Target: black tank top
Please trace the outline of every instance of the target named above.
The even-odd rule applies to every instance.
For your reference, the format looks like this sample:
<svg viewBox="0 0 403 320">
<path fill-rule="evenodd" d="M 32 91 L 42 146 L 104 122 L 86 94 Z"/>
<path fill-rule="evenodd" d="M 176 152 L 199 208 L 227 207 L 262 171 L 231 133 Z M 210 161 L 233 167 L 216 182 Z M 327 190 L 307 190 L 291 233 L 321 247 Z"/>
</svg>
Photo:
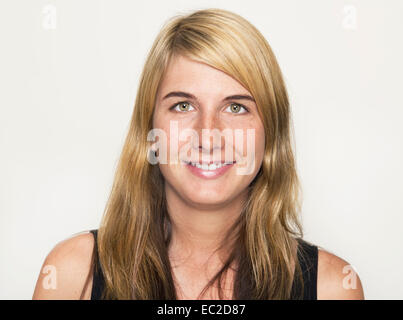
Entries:
<svg viewBox="0 0 403 320">
<path fill-rule="evenodd" d="M 300 238 L 297 239 L 299 244 L 298 257 L 302 272 L 304 286 L 303 295 L 303 300 L 317 300 L 317 280 L 318 258 L 318 247 Z M 98 230 L 89 230 L 94 236 L 95 243 L 94 254 L 94 270 L 91 296 L 91 300 L 98 300 L 102 299 L 102 293 L 104 289 L 104 279 L 102 269 L 98 257 L 97 234 Z M 295 277 L 294 280 L 292 292 L 299 292 L 299 282 Z"/>
</svg>

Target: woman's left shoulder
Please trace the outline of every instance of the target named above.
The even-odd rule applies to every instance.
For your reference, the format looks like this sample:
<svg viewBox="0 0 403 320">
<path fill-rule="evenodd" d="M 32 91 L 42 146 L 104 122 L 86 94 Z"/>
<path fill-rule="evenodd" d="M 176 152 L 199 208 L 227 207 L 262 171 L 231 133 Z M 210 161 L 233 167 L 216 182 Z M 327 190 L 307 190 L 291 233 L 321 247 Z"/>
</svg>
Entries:
<svg viewBox="0 0 403 320">
<path fill-rule="evenodd" d="M 350 263 L 334 254 L 327 251 L 322 248 L 318 247 L 318 268 L 317 291 L 317 300 L 361 300 L 365 298 L 361 281 L 355 269 Z"/>
</svg>

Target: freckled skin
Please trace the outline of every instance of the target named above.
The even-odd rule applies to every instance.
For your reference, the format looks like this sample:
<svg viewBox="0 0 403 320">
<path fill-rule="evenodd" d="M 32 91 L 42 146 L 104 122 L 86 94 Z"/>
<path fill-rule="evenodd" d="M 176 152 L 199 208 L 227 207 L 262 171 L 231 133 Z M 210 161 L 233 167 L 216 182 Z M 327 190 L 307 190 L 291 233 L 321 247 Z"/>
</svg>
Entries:
<svg viewBox="0 0 403 320">
<path fill-rule="evenodd" d="M 153 127 L 163 129 L 167 135 L 167 144 L 170 145 L 170 120 L 178 121 L 179 135 L 182 130 L 189 128 L 198 132 L 201 146 L 207 146 L 202 139 L 202 129 L 210 129 L 217 128 L 221 132 L 225 129 L 241 129 L 243 133 L 243 153 L 233 141 L 232 149 L 235 158 L 239 155 L 246 156 L 247 146 L 246 129 L 255 129 L 255 168 L 249 175 L 240 175 L 236 174 L 235 166 L 224 176 L 209 181 L 198 178 L 191 174 L 187 168 L 177 165 L 160 164 L 160 168 L 169 188 L 173 189 L 188 202 L 200 206 L 211 207 L 231 201 L 244 191 L 256 175 L 262 162 L 264 149 L 264 128 L 254 101 L 236 100 L 232 102 L 241 104 L 248 108 L 248 113 L 243 108 L 235 107 L 238 113 L 231 109 L 231 102 L 222 102 L 223 98 L 236 94 L 246 94 L 253 96 L 241 84 L 228 75 L 205 64 L 194 61 L 178 55 L 170 64 L 158 90 L 153 123 Z M 172 91 L 181 91 L 190 93 L 197 97 L 197 101 L 190 100 L 183 97 L 171 97 L 162 101 L 162 97 Z M 190 105 L 186 111 L 177 107 L 176 112 L 169 109 L 172 105 L 186 100 Z M 213 156 L 213 142 L 211 138 L 210 148 L 199 152 L 200 160 L 202 153 Z M 221 149 L 215 152 L 222 154 L 221 159 L 225 157 L 225 139 L 222 138 Z M 191 140 L 178 142 L 179 150 Z M 166 154 L 169 160 L 169 147 Z"/>
</svg>

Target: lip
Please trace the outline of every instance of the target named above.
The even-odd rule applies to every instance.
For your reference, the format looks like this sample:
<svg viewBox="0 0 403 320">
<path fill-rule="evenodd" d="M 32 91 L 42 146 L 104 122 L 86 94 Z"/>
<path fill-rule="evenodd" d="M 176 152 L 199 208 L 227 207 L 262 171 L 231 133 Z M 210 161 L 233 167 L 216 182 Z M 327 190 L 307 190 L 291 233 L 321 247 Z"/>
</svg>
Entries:
<svg viewBox="0 0 403 320">
<path fill-rule="evenodd" d="M 223 166 L 223 167 L 213 170 L 204 170 L 200 168 L 193 166 L 192 165 L 188 163 L 184 163 L 184 164 L 188 169 L 191 173 L 198 177 L 205 179 L 215 179 L 225 174 L 228 170 L 232 168 L 236 162 L 232 163 L 233 164 Z"/>
</svg>

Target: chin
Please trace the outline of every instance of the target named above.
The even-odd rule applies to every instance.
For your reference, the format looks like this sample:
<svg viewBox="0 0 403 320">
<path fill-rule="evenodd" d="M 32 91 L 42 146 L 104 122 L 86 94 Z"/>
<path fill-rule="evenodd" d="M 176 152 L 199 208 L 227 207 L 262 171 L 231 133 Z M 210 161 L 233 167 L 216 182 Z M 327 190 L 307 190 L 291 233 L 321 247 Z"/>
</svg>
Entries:
<svg viewBox="0 0 403 320">
<path fill-rule="evenodd" d="M 200 209 L 211 209 L 218 208 L 224 205 L 225 205 L 228 200 L 229 199 L 221 199 L 217 200 L 213 199 L 203 199 L 200 198 L 196 199 L 190 199 L 191 203 L 194 207 L 198 207 Z"/>
<path fill-rule="evenodd" d="M 206 180 L 191 176 L 186 176 L 187 173 L 184 173 L 179 171 L 171 172 L 167 170 L 163 172 L 166 181 L 172 190 L 187 203 L 197 206 L 218 206 L 227 203 L 235 197 L 234 192 L 236 192 L 233 185 L 238 185 L 238 181 L 233 181 L 230 184 L 227 179 L 219 178 L 218 179 Z"/>
<path fill-rule="evenodd" d="M 187 195 L 186 196 L 189 202 L 190 202 L 196 205 L 214 206 L 223 204 L 229 201 L 230 200 L 230 196 L 229 195 L 226 191 L 222 190 L 219 192 L 214 192 L 214 191 L 210 189 L 211 190 L 201 190 L 198 192 L 193 194 Z"/>
</svg>

